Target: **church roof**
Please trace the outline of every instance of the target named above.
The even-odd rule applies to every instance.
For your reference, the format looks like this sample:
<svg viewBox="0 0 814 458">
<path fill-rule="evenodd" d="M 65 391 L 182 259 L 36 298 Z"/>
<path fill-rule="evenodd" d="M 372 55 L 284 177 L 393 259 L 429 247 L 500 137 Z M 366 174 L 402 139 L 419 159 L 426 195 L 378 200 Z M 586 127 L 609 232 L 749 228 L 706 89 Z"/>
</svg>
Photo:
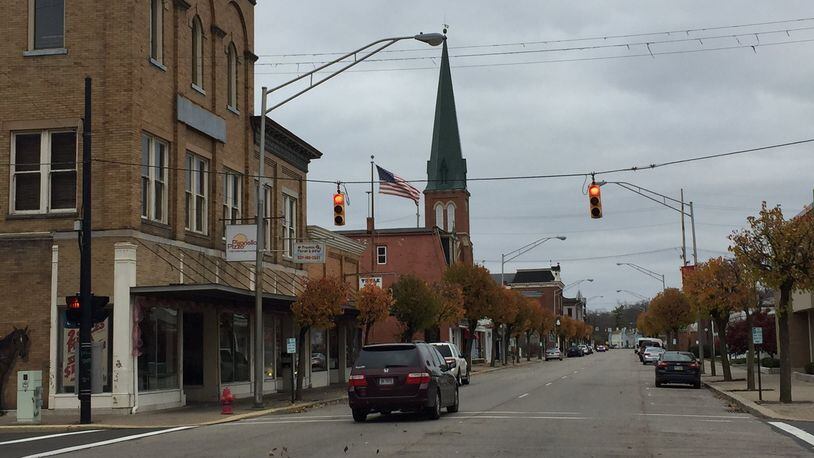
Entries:
<svg viewBox="0 0 814 458">
<path fill-rule="evenodd" d="M 443 44 L 432 141 L 430 159 L 427 164 L 428 183 L 424 191 L 436 191 L 466 189 L 466 161 L 463 157 L 461 148 L 451 75 L 446 39 Z"/>
</svg>

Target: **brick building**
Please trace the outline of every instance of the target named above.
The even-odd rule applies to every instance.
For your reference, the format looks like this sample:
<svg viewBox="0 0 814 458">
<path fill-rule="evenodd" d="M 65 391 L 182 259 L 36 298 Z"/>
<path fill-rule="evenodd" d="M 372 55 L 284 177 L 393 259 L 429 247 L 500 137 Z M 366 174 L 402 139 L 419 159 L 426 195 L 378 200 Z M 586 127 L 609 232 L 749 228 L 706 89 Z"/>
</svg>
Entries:
<svg viewBox="0 0 814 458">
<path fill-rule="evenodd" d="M 28 361 L 18 361 L 13 371 L 42 369 L 48 409 L 77 408 L 75 365 L 76 330 L 64 328 L 65 297 L 79 290 L 79 251 L 74 223 L 81 217 L 83 78 L 93 78 L 93 278 L 93 293 L 110 297 L 109 318 L 95 327 L 94 408 L 130 411 L 183 405 L 191 401 L 213 401 L 227 384 L 238 397 L 252 395 L 254 340 L 264 338 L 265 392 L 287 389 L 284 339 L 295 334 L 289 307 L 309 275 L 304 265 L 294 262 L 295 242 L 307 237 L 305 181 L 309 163 L 322 153 L 271 119 L 267 122 L 264 189 L 268 221 L 264 233 L 268 250 L 259 282 L 252 265 L 225 262 L 225 223 L 255 216 L 260 118 L 254 116 L 254 0 L 146 0 L 139 2 L 24 0 L 6 9 L 8 19 L 0 30 L 0 55 L 5 69 L 0 75 L 0 162 L 11 166 L 0 178 L 0 253 L 3 265 L 0 334 L 4 335 L 14 327 L 30 326 L 31 347 Z M 344 368 L 357 329 L 349 313 L 333 331 L 316 330 L 334 351 L 321 352 L 326 358 L 339 357 L 331 367 Z M 359 244 L 346 240 L 328 244 L 329 260 L 325 272 L 344 274 L 358 267 Z M 258 282 L 264 289 L 264 336 L 254 336 L 253 294 Z M 346 377 L 344 369 L 325 377 L 308 367 L 305 384 L 316 386 Z M 14 407 L 16 377 L 11 376 L 2 394 L 4 406 Z"/>
</svg>

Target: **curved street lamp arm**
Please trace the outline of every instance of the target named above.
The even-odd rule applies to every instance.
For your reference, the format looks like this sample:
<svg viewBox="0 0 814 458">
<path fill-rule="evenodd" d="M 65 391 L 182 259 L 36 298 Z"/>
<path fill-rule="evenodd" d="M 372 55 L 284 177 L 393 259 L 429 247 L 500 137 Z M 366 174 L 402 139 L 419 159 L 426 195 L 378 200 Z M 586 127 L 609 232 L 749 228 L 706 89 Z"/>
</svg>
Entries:
<svg viewBox="0 0 814 458">
<path fill-rule="evenodd" d="M 556 239 L 565 240 L 565 237 L 561 236 L 551 236 L 547 237 L 544 237 L 521 247 L 517 249 L 502 255 L 505 257 L 504 262 L 510 261 L 533 249 L 551 239 Z"/>
<path fill-rule="evenodd" d="M 664 282 L 665 276 L 662 274 L 656 272 L 637 265 L 632 263 L 617 263 L 620 265 L 625 265 L 630 267 L 650 277 L 660 281 Z"/>
<path fill-rule="evenodd" d="M 608 181 L 604 184 L 613 184 L 640 195 L 659 204 L 671 209 L 688 217 L 691 215 L 683 210 L 681 201 L 665 195 L 637 185 L 628 182 L 618 181 Z M 678 205 L 674 207 L 671 203 Z M 684 207 L 688 204 L 684 203 Z"/>
</svg>

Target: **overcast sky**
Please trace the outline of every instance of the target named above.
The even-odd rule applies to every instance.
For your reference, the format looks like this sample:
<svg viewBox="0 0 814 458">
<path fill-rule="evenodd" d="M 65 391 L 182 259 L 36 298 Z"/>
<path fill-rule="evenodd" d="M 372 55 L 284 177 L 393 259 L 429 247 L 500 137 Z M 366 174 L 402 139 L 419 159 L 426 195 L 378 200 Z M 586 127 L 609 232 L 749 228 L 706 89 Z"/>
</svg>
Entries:
<svg viewBox="0 0 814 458">
<path fill-rule="evenodd" d="M 351 51 L 379 38 L 440 31 L 446 23 L 461 141 L 469 178 L 607 170 L 814 138 L 814 40 L 814 20 L 718 29 L 708 28 L 814 17 L 814 5 L 809 1 L 768 2 L 718 1 L 445 1 L 262 1 L 256 6 L 256 87 L 277 85 L 333 56 L 309 54 Z M 469 182 L 474 259 L 499 273 L 501 255 L 546 235 L 565 235 L 566 241 L 552 240 L 506 265 L 506 272 L 561 263 L 564 283 L 593 278 L 578 287 L 589 300 L 589 309 L 607 308 L 636 297 L 615 291 L 624 288 L 649 297 L 660 291 L 662 283 L 615 263 L 630 262 L 666 274 L 667 286 L 680 286 L 680 214 L 611 184 L 603 187 L 604 219 L 590 220 L 583 177 L 538 180 Z M 352 181 L 369 179 L 369 155 L 375 154 L 377 164 L 407 179 L 426 179 L 441 49 L 403 40 L 375 57 L 388 60 L 361 64 L 272 113 L 272 117 L 323 152 L 323 158 L 311 164 L 309 178 Z M 812 199 L 813 143 L 803 145 L 633 173 L 597 176 L 598 180 L 628 181 L 677 198 L 683 186 L 686 198 L 695 202 L 699 260 L 727 254 L 728 235 L 758 209 L 762 200 L 783 206 L 786 215 L 795 214 Z M 407 199 L 376 195 L 377 228 L 415 225 L 415 206 Z M 331 185 L 309 184 L 308 223 L 332 228 Z M 368 209 L 366 185 L 350 185 L 349 228 L 363 228 Z M 552 41 L 669 31 L 645 36 L 558 42 Z"/>
</svg>

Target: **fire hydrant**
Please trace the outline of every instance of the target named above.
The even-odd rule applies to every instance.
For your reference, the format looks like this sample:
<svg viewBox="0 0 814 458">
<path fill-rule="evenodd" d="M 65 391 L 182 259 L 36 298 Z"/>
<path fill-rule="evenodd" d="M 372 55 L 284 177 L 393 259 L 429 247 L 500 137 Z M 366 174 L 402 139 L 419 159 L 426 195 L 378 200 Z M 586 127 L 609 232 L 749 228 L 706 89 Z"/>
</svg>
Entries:
<svg viewBox="0 0 814 458">
<path fill-rule="evenodd" d="M 233 409 L 232 405 L 234 400 L 234 397 L 229 387 L 224 387 L 221 397 L 222 413 L 224 415 L 228 415 L 233 414 Z"/>
</svg>

